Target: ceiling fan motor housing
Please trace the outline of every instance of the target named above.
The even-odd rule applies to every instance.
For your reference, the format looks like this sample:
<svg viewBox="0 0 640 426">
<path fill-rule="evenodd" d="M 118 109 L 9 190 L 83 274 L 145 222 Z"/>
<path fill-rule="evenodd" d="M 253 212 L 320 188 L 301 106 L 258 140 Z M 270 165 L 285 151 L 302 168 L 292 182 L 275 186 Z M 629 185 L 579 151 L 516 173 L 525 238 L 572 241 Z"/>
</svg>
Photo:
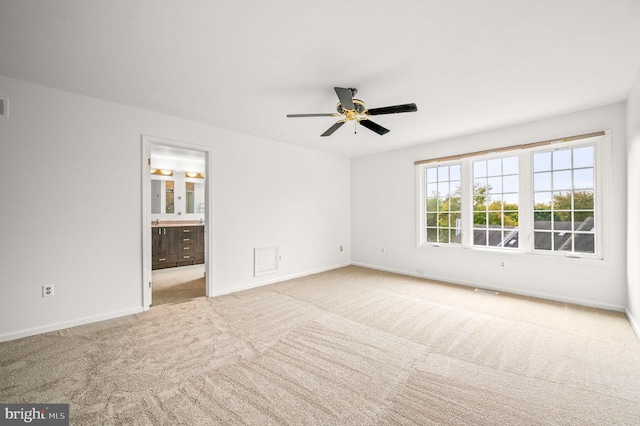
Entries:
<svg viewBox="0 0 640 426">
<path fill-rule="evenodd" d="M 356 114 L 363 114 L 366 109 L 365 105 L 363 101 L 357 99 L 353 99 L 354 106 L 354 110 Z M 348 110 L 344 108 L 340 102 L 338 102 L 336 109 L 339 114 L 346 114 Z"/>
</svg>

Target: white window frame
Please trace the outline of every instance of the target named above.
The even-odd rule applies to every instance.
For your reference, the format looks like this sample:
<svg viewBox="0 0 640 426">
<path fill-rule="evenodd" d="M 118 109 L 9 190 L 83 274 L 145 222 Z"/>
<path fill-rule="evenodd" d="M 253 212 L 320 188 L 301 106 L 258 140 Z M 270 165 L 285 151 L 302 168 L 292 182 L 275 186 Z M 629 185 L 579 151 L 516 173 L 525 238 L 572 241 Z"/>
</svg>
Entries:
<svg viewBox="0 0 640 426">
<path fill-rule="evenodd" d="M 578 258 L 590 260 L 604 260 L 608 258 L 610 236 L 609 215 L 605 208 L 610 211 L 609 192 L 605 189 L 611 186 L 611 174 L 609 170 L 611 155 L 611 139 L 610 130 L 606 130 L 604 135 L 573 141 L 526 149 L 485 154 L 439 162 L 425 163 L 416 165 L 417 219 L 417 230 L 416 235 L 418 248 L 427 250 L 435 247 L 451 249 L 465 249 L 503 253 L 522 254 L 560 258 Z M 594 180 L 595 206 L 595 242 L 594 253 L 584 253 L 534 249 L 533 210 L 533 153 L 580 147 L 581 146 L 594 146 L 595 166 Z M 519 248 L 508 248 L 473 245 L 473 186 L 472 165 L 473 161 L 514 156 L 519 157 Z M 426 181 L 425 172 L 427 168 L 461 163 L 462 193 L 461 205 L 462 243 L 445 244 L 426 243 L 426 202 L 425 191 Z"/>
</svg>

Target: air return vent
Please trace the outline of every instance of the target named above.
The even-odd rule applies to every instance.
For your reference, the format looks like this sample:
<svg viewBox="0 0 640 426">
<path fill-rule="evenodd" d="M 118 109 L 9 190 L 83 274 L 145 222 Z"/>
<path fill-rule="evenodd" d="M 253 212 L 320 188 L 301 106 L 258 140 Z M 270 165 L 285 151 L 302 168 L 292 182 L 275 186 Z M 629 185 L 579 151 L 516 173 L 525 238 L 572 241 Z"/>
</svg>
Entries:
<svg viewBox="0 0 640 426">
<path fill-rule="evenodd" d="M 8 99 L 6 98 L 0 98 L 0 117 L 8 117 Z"/>
</svg>

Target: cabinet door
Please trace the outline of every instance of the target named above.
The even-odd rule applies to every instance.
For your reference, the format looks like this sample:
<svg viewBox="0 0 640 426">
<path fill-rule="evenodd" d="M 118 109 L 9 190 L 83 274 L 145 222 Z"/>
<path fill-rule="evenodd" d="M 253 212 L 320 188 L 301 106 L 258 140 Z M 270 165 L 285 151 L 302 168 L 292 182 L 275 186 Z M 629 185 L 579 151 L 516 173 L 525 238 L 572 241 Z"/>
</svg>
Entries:
<svg viewBox="0 0 640 426">
<path fill-rule="evenodd" d="M 159 269 L 173 267 L 177 266 L 177 245 L 175 236 L 176 234 L 174 228 L 160 227 L 152 227 L 152 269 Z"/>
<path fill-rule="evenodd" d="M 204 263 L 204 251 L 205 253 L 204 244 L 204 225 L 196 227 L 195 250 L 195 264 L 200 264 Z"/>
</svg>

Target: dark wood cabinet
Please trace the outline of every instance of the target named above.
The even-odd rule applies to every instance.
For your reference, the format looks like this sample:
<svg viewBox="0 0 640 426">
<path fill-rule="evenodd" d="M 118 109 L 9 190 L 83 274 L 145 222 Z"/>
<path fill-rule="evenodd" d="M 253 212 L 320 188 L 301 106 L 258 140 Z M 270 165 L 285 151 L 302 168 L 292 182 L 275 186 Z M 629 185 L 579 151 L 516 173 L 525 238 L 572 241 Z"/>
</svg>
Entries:
<svg viewBox="0 0 640 426">
<path fill-rule="evenodd" d="M 154 226 L 152 229 L 152 270 L 204 263 L 204 226 Z"/>
</svg>

